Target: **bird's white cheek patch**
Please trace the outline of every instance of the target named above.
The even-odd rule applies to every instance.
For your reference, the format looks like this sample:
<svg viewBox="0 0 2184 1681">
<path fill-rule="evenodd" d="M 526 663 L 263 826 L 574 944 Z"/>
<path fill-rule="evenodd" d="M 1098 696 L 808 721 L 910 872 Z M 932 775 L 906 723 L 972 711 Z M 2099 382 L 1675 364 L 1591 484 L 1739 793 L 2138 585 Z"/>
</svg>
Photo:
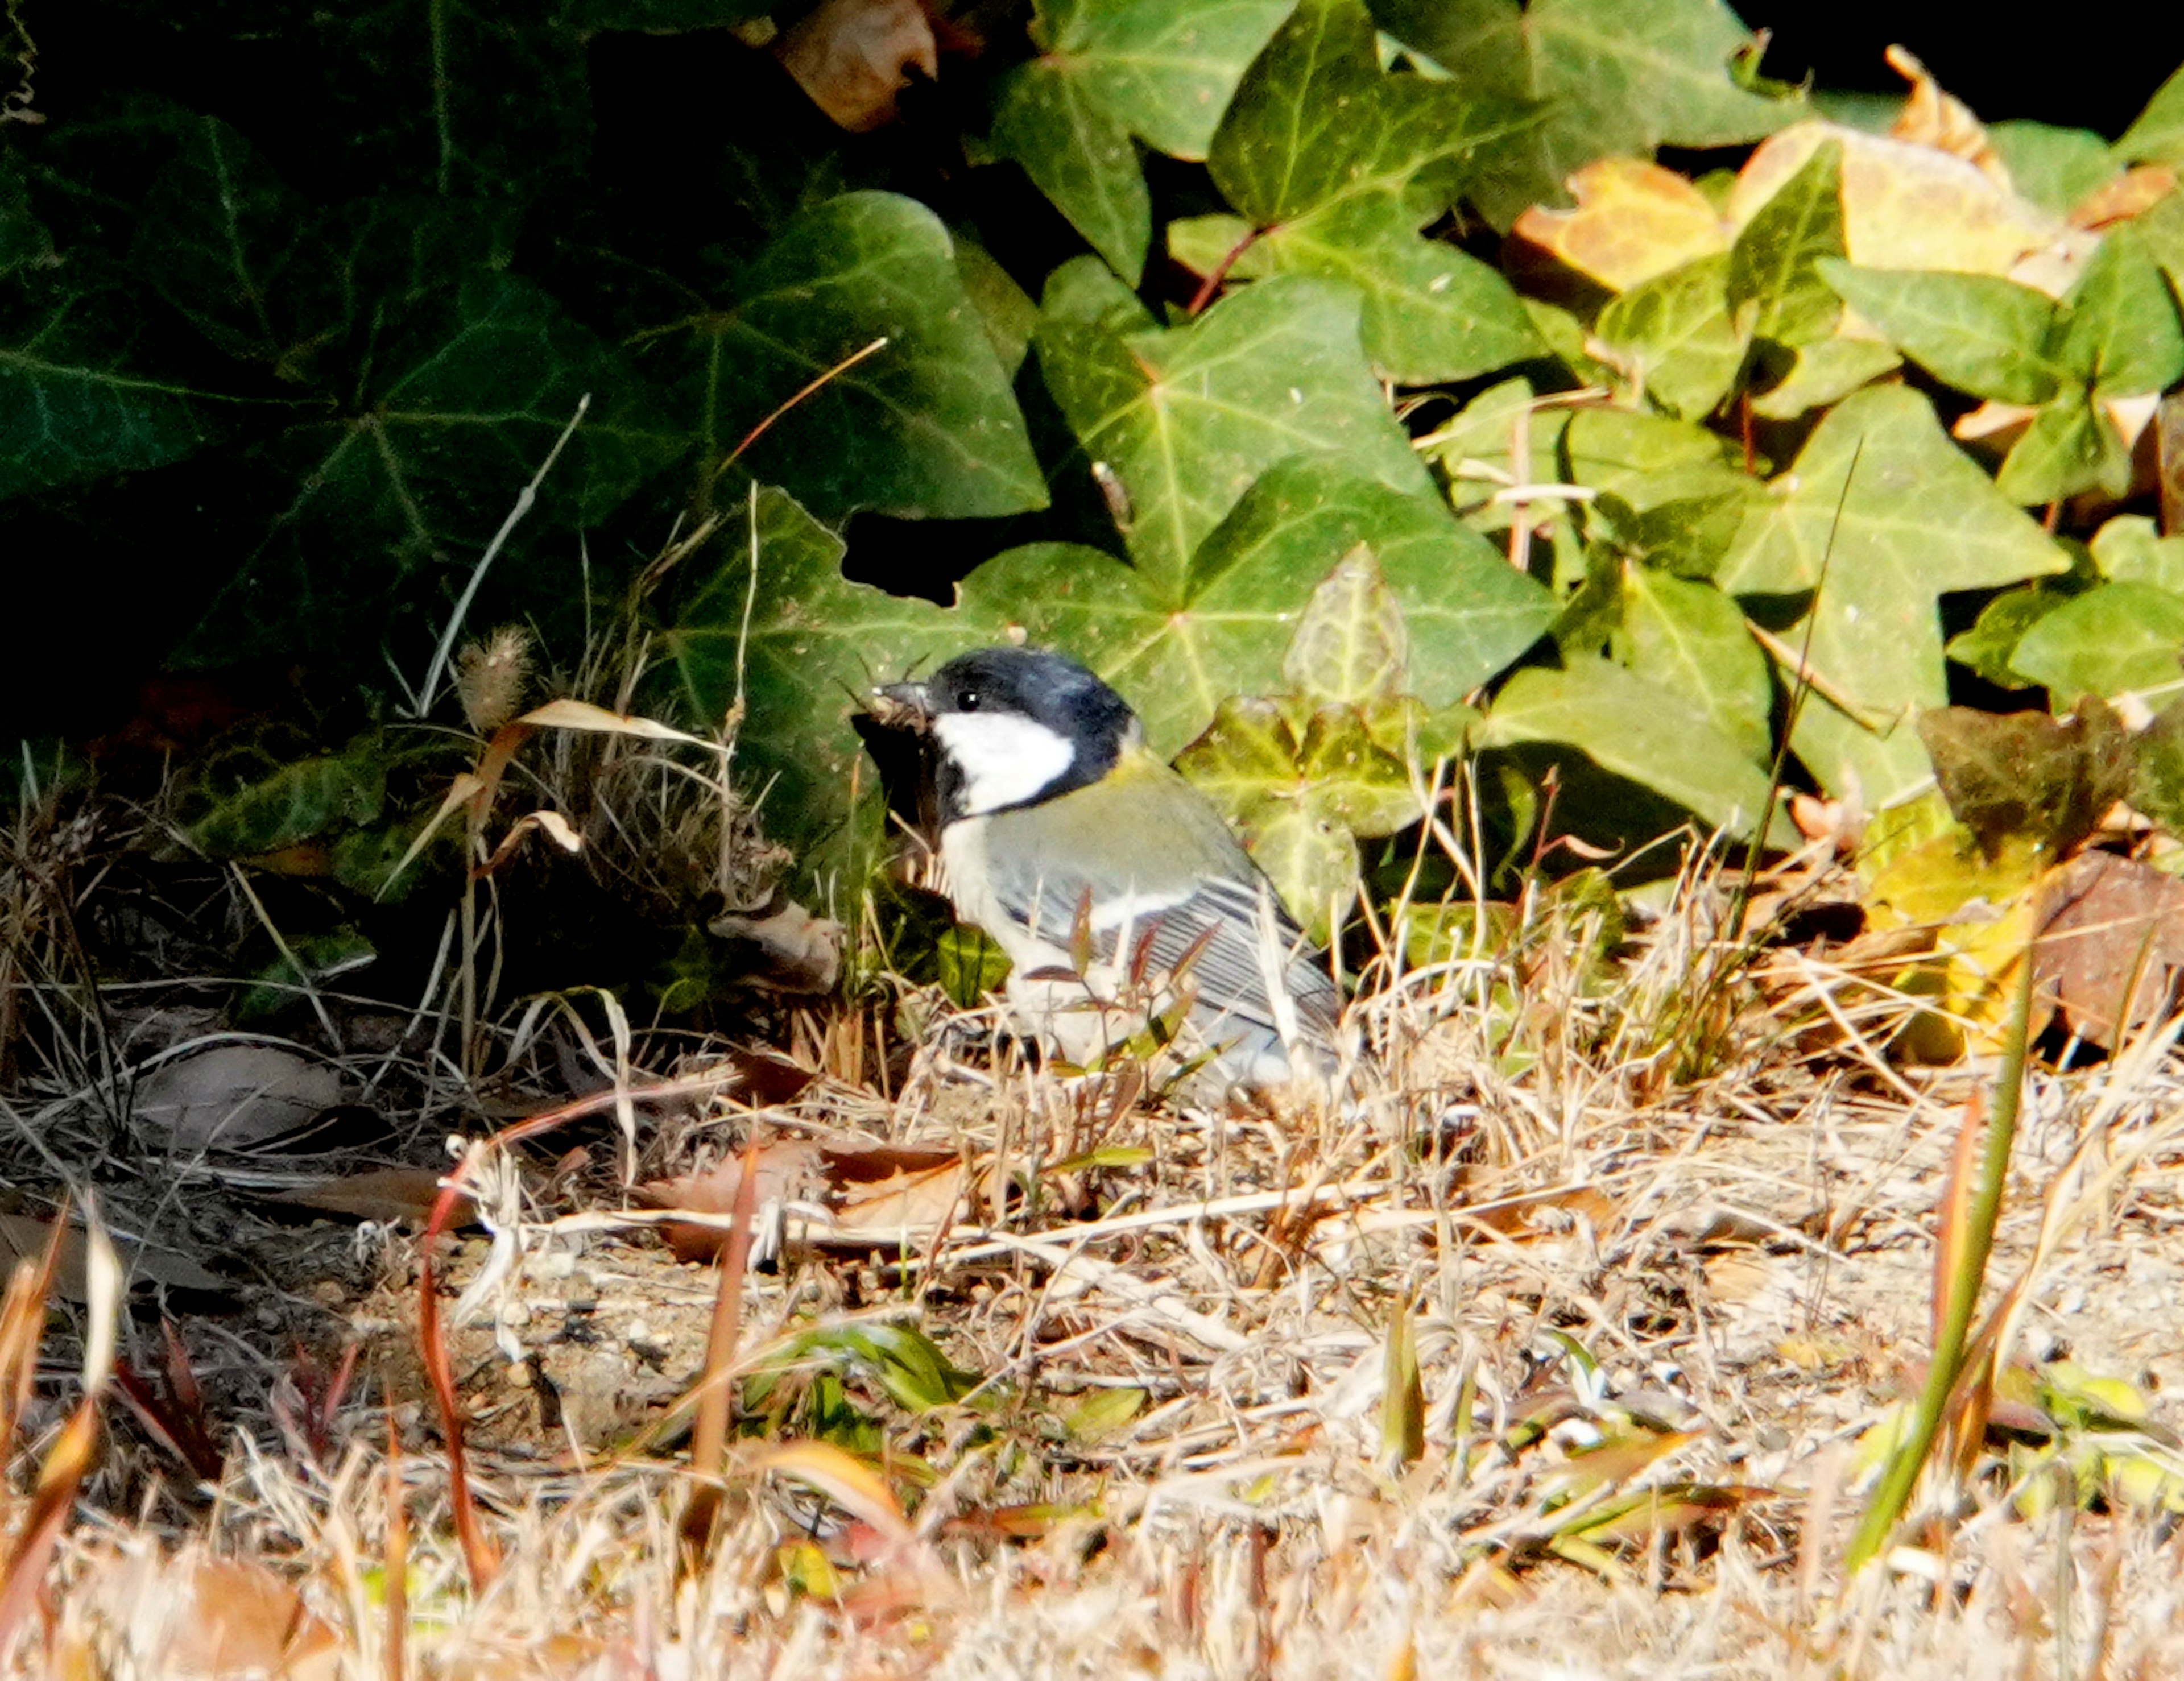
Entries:
<svg viewBox="0 0 2184 1681">
<path fill-rule="evenodd" d="M 1056 732 L 1028 718 L 1000 713 L 949 713 L 937 719 L 933 727 L 944 751 L 962 774 L 965 815 L 989 813 L 1030 800 L 1070 769 L 1075 753 L 1071 743 Z"/>
</svg>

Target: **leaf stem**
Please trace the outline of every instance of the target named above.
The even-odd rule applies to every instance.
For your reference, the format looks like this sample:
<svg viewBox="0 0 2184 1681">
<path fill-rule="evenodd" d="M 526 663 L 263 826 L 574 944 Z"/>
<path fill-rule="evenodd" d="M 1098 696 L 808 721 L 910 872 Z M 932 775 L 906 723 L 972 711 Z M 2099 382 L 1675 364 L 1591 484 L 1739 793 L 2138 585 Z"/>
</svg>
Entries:
<svg viewBox="0 0 2184 1681">
<path fill-rule="evenodd" d="M 1212 271 L 1206 276 L 1187 307 L 1187 315 L 1195 318 L 1208 307 L 1220 292 L 1233 266 L 1267 231 L 1254 227 L 1223 255 Z"/>
</svg>

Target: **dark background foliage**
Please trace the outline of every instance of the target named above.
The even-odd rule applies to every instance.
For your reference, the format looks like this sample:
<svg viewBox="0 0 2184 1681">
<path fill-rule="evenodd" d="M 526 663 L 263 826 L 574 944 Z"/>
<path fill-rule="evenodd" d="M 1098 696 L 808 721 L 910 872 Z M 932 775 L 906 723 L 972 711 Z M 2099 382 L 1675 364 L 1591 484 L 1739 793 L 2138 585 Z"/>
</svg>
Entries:
<svg viewBox="0 0 2184 1681">
<path fill-rule="evenodd" d="M 165 661 L 280 671 L 299 662 L 343 681 L 381 682 L 382 650 L 414 663 L 482 543 L 586 387 L 595 398 L 572 463 L 494 574 L 474 621 L 520 615 L 566 637 L 656 543 L 692 495 L 698 458 L 682 359 L 644 335 L 738 297 L 753 258 L 804 202 L 852 186 L 901 190 L 973 234 L 1029 292 L 1082 242 L 1014 167 L 969 168 L 963 136 L 983 129 L 991 79 L 1028 51 L 1021 13 L 989 6 L 974 19 L 982 47 L 910 94 L 900 122 L 862 136 L 836 129 L 770 58 L 718 26 L 755 8 L 727 0 L 430 7 L 416 0 L 323 8 L 273 0 L 31 2 L 20 14 L 38 47 L 33 106 L 44 122 L 6 126 L 0 200 L 69 257 L 64 296 L 21 270 L 0 284 L 17 324 L 65 303 L 58 332 L 126 370 L 184 392 L 145 423 L 155 432 L 51 486 L 9 484 L 0 526 L 19 643 L 0 682 L 11 733 L 94 733 L 128 715 L 136 677 Z M 1958 8 L 1743 6 L 1747 22 L 1775 31 L 1769 73 L 1888 89 L 1879 47 L 1902 38 L 1984 114 L 2118 128 L 2176 58 L 2177 22 L 2133 16 L 2130 50 L 2102 30 L 2060 30 L 2036 53 Z M 847 486 L 824 514 L 846 516 L 850 575 L 936 598 L 979 560 L 1028 534 L 1079 534 L 1057 516 L 903 520 Z M 553 342 L 554 373 L 541 389 L 494 392 L 493 423 L 448 425 L 515 338 Z M 1151 156 L 1150 182 L 1166 212 L 1217 205 L 1201 168 Z M 238 260 L 265 281 L 262 312 L 223 303 L 221 264 Z M 1140 288 L 1148 299 L 1180 301 L 1195 281 L 1155 258 Z M 405 508 L 367 458 L 393 449 L 425 504 Z M 415 398 L 414 426 L 358 426 Z"/>
</svg>

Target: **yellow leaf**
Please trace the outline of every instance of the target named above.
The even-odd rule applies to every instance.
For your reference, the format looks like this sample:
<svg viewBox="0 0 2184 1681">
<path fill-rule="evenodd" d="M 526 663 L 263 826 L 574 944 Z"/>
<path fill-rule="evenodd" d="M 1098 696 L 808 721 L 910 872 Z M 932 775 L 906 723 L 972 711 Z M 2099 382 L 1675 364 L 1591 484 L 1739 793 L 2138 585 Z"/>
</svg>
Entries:
<svg viewBox="0 0 2184 1681">
<path fill-rule="evenodd" d="M 1730 241 L 1719 210 L 1689 180 L 1658 165 L 1633 158 L 1611 157 L 1587 164 L 1570 178 L 1568 186 L 1578 204 L 1573 210 L 1550 210 L 1536 205 L 1524 211 L 1515 225 L 1514 232 L 1612 290 L 1620 292 L 1704 256 L 1727 252 Z"/>
</svg>

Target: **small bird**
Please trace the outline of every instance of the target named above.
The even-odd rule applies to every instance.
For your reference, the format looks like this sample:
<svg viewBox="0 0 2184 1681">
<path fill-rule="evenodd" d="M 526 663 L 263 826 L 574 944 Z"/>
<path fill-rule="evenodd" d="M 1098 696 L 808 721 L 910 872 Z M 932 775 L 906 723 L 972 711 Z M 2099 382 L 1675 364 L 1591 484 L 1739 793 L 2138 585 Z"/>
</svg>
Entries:
<svg viewBox="0 0 2184 1681">
<path fill-rule="evenodd" d="M 1075 661 L 1052 651 L 1002 646 L 961 654 L 926 680 L 878 688 L 878 721 L 924 731 L 932 744 L 942 877 L 959 916 L 995 939 L 1012 961 L 1009 999 L 1035 1034 L 1080 1066 L 1125 1041 L 1146 1018 L 1188 997 L 1188 1030 L 1210 1055 L 1192 1077 L 1193 1091 L 1257 1090 L 1333 1075 L 1340 999 L 1326 966 L 1212 803 L 1145 746 L 1140 722 L 1113 689 Z"/>
</svg>

